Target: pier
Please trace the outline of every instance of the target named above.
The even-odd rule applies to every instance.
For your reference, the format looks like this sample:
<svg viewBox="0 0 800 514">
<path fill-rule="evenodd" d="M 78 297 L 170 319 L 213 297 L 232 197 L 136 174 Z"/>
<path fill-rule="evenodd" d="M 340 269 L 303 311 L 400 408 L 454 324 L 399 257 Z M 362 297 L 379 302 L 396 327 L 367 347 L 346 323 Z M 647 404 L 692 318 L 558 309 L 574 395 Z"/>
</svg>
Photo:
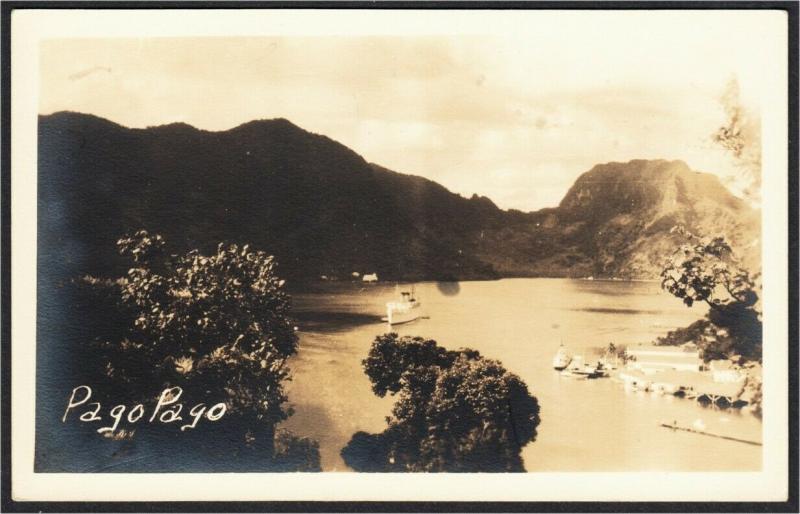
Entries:
<svg viewBox="0 0 800 514">
<path fill-rule="evenodd" d="M 756 446 L 764 446 L 761 442 L 749 440 L 728 436 L 706 432 L 702 430 L 698 430 L 693 428 L 685 427 L 673 424 L 660 423 L 660 427 L 668 428 L 674 430 L 698 434 L 721 439 L 733 441 Z"/>
<path fill-rule="evenodd" d="M 740 399 L 744 389 L 745 379 L 734 382 L 716 382 L 710 374 L 698 372 L 674 370 L 667 370 L 649 374 L 636 370 L 625 369 L 618 374 L 618 378 L 627 385 L 636 389 L 664 394 L 670 394 L 701 402 L 707 402 L 717 405 L 730 405 L 747 403 Z"/>
</svg>

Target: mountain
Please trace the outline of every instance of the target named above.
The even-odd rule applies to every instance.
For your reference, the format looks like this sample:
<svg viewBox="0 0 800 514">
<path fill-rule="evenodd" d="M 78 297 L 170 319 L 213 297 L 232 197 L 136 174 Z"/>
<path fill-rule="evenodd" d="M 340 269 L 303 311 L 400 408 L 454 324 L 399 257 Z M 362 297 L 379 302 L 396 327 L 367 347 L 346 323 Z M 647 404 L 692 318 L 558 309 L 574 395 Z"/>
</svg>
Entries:
<svg viewBox="0 0 800 514">
<path fill-rule="evenodd" d="M 326 137 L 308 132 L 283 119 L 253 121 L 226 131 L 208 132 L 180 123 L 134 130 L 91 115 L 61 112 L 39 118 L 39 262 L 63 276 L 84 273 L 104 275 L 123 273 L 125 266 L 116 253 L 115 242 L 121 235 L 142 228 L 162 234 L 174 252 L 198 248 L 209 252 L 220 241 L 248 243 L 276 254 L 282 274 L 296 281 L 323 276 L 347 277 L 352 271 L 377 273 L 383 279 L 473 279 L 506 276 L 592 276 L 655 277 L 665 257 L 675 249 L 668 230 L 678 222 L 702 234 L 724 234 L 755 263 L 760 214 L 728 192 L 713 175 L 693 172 L 682 161 L 636 161 L 598 165 L 579 178 L 558 206 L 530 213 L 499 209 L 490 199 L 474 195 L 468 200 L 425 178 L 398 173 L 368 162 L 350 149 Z"/>
<path fill-rule="evenodd" d="M 520 226 L 494 234 L 489 247 L 508 241 L 517 258 L 507 262 L 491 261 L 489 252 L 478 256 L 492 264 L 500 274 L 526 274 L 552 276 L 579 276 L 641 278 L 657 277 L 665 259 L 676 250 L 676 240 L 669 230 L 679 223 L 698 235 L 724 235 L 750 270 L 760 269 L 760 212 L 730 193 L 715 175 L 692 171 L 683 161 L 649 160 L 635 160 L 625 163 L 614 162 L 595 166 L 577 179 L 557 208 L 530 213 L 530 220 L 522 230 Z M 524 256 L 528 256 L 528 268 L 518 266 Z"/>
</svg>

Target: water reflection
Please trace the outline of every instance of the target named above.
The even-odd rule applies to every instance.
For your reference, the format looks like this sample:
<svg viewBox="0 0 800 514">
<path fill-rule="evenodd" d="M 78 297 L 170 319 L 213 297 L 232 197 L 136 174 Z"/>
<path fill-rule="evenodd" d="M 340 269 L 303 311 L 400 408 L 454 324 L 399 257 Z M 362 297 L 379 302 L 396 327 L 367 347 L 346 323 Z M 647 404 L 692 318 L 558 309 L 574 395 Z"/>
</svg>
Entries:
<svg viewBox="0 0 800 514">
<path fill-rule="evenodd" d="M 460 286 L 459 282 L 453 282 L 449 281 L 447 282 L 437 282 L 436 285 L 439 292 L 446 296 L 454 296 L 459 294 L 460 290 Z"/>
<path fill-rule="evenodd" d="M 634 315 L 641 314 L 659 314 L 660 311 L 654 310 L 636 309 L 614 308 L 588 307 L 590 308 L 575 308 L 569 310 L 584 312 L 596 313 L 615 314 L 630 314 Z"/>
<path fill-rule="evenodd" d="M 554 353 L 562 341 L 574 352 L 589 356 L 594 349 L 606 346 L 611 338 L 617 346 L 648 342 L 672 329 L 688 325 L 705 314 L 703 306 L 687 308 L 673 298 L 661 292 L 657 283 L 536 279 L 517 279 L 486 282 L 428 283 L 415 284 L 427 318 L 391 328 L 400 334 L 430 338 L 447 348 L 470 347 L 503 363 L 505 367 L 521 377 L 541 403 L 542 420 L 537 441 L 525 447 L 523 454 L 527 471 L 626 471 L 651 469 L 678 471 L 758 470 L 761 464 L 760 448 L 689 433 L 682 433 L 659 428 L 660 423 L 673 420 L 688 426 L 700 419 L 714 431 L 756 441 L 761 439 L 761 423 L 751 415 L 708 409 L 693 401 L 623 389 L 623 385 L 609 379 L 587 380 L 566 380 L 551 368 Z M 379 284 L 364 291 L 352 287 L 296 296 L 297 304 L 308 313 L 334 312 L 332 316 L 321 315 L 322 322 L 301 332 L 301 352 L 291 365 L 295 373 L 288 393 L 297 413 L 286 423 L 297 435 L 320 436 L 323 470 L 347 470 L 338 453 L 358 430 L 374 434 L 383 430 L 395 398 L 376 398 L 360 364 L 375 336 L 388 330 L 379 320 L 385 313 L 385 302 L 394 299 L 394 284 Z"/>
<path fill-rule="evenodd" d="M 339 332 L 349 330 L 359 325 L 368 325 L 382 322 L 379 315 L 363 313 L 338 311 L 328 312 L 321 310 L 302 310 L 296 309 L 293 313 L 293 317 L 296 321 L 300 330 L 320 332 Z"/>
</svg>

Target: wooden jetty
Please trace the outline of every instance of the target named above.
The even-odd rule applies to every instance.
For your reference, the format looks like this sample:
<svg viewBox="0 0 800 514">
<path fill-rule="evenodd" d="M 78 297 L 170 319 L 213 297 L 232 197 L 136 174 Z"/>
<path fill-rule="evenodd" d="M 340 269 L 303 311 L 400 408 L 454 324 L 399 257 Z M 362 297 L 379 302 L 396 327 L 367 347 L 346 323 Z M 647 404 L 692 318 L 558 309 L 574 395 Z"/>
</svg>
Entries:
<svg viewBox="0 0 800 514">
<path fill-rule="evenodd" d="M 702 430 L 698 430 L 693 428 L 676 425 L 677 424 L 660 423 L 660 427 L 668 428 L 674 430 L 704 435 L 721 439 L 733 441 L 756 446 L 764 446 L 761 442 L 749 440 L 728 436 L 706 432 Z"/>
<path fill-rule="evenodd" d="M 697 372 L 670 370 L 649 374 L 644 373 L 638 370 L 629 370 L 625 369 L 618 374 L 618 378 L 628 385 L 640 390 L 649 391 L 665 394 L 672 394 L 701 402 L 705 401 L 717 405 L 727 405 L 732 406 L 746 404 L 741 398 L 745 383 L 744 379 L 736 382 L 726 383 L 716 383 L 709 374 Z"/>
</svg>

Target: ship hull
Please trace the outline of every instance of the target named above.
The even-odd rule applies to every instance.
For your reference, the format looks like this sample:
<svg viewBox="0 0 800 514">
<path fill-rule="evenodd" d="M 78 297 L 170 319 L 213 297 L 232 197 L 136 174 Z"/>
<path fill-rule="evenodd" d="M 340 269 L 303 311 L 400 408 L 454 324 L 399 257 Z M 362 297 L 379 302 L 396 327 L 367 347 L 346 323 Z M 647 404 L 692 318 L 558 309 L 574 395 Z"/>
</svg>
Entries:
<svg viewBox="0 0 800 514">
<path fill-rule="evenodd" d="M 397 311 L 389 309 L 387 313 L 387 320 L 390 325 L 395 325 L 399 324 L 408 323 L 417 320 L 421 315 L 418 308 L 413 308 L 406 311 Z"/>
<path fill-rule="evenodd" d="M 553 367 L 556 371 L 562 371 L 568 367 L 572 360 L 572 357 L 562 348 L 556 355 L 553 359 L 552 363 Z"/>
</svg>

